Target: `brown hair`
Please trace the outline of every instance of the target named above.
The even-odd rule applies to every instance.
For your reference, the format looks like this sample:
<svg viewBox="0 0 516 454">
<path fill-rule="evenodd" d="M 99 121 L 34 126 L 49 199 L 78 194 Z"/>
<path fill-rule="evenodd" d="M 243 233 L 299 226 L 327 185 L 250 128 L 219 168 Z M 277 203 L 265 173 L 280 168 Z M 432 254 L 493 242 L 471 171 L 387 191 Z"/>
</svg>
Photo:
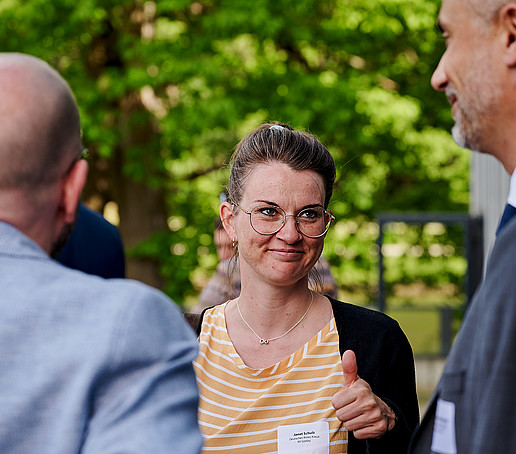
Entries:
<svg viewBox="0 0 516 454">
<path fill-rule="evenodd" d="M 245 182 L 255 165 L 259 164 L 277 162 L 286 164 L 291 168 L 298 171 L 307 170 L 313 171 L 322 177 L 325 189 L 325 196 L 324 207 L 327 208 L 332 194 L 336 173 L 334 160 L 325 146 L 315 137 L 308 133 L 295 130 L 286 124 L 278 123 L 267 123 L 261 125 L 255 130 L 246 135 L 237 145 L 231 160 L 231 170 L 228 190 L 229 194 L 229 200 L 233 203 L 240 203 L 245 187 Z"/>
</svg>

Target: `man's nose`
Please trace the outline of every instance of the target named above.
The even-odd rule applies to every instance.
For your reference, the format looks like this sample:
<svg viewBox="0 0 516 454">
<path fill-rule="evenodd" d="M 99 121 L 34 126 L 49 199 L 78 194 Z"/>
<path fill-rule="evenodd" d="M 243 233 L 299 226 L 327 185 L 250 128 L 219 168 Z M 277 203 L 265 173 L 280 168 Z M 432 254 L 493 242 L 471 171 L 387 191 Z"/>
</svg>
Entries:
<svg viewBox="0 0 516 454">
<path fill-rule="evenodd" d="M 441 58 L 438 65 L 433 74 L 431 80 L 431 84 L 434 89 L 438 91 L 444 92 L 446 87 L 448 83 L 448 79 L 444 66 L 446 54 L 444 54 Z"/>
</svg>

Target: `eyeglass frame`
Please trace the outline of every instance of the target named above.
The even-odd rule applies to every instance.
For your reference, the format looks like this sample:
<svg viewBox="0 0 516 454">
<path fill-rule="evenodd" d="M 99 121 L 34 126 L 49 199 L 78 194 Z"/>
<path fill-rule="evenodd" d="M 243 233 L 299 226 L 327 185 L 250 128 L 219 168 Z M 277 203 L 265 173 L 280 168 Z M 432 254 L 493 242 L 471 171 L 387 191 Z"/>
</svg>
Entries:
<svg viewBox="0 0 516 454">
<path fill-rule="evenodd" d="M 286 223 L 287 217 L 293 217 L 295 220 L 296 230 L 305 237 L 315 239 L 323 237 L 327 233 L 333 222 L 336 218 L 331 212 L 327 210 L 322 207 L 325 215 L 328 214 L 330 217 L 330 221 L 327 226 L 324 232 L 316 236 L 308 235 L 301 231 L 299 226 L 299 222 L 297 218 L 299 214 L 306 210 L 311 208 L 304 208 L 296 214 L 287 214 L 281 207 L 268 204 L 260 205 L 254 207 L 251 211 L 247 211 L 235 202 L 231 203 L 238 208 L 243 212 L 249 216 L 250 225 L 255 232 L 261 235 L 268 236 L 273 235 L 277 233 L 284 227 Z M 269 233 L 263 233 L 256 230 L 251 221 L 251 216 L 253 211 L 257 209 L 264 207 L 273 207 L 281 210 L 284 214 L 283 220 L 281 225 L 278 229 L 273 232 Z"/>
</svg>

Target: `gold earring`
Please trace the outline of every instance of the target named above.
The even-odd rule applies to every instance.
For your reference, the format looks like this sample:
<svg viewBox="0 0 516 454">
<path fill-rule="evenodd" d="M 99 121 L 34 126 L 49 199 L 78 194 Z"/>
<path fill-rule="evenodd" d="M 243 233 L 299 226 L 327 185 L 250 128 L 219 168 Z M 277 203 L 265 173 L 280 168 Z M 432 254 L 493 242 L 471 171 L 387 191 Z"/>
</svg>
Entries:
<svg viewBox="0 0 516 454">
<path fill-rule="evenodd" d="M 238 241 L 235 239 L 233 239 L 232 242 L 232 247 L 234 248 L 238 245 Z"/>
</svg>

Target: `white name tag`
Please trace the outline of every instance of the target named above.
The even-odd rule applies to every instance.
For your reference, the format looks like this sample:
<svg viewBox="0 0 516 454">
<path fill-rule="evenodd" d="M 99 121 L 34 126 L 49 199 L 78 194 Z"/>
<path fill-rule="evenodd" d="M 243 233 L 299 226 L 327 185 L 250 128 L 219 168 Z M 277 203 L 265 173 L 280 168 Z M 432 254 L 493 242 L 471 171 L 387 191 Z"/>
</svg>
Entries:
<svg viewBox="0 0 516 454">
<path fill-rule="evenodd" d="M 438 399 L 437 403 L 431 450 L 438 454 L 457 454 L 455 430 L 455 403 Z"/>
<path fill-rule="evenodd" d="M 329 454 L 329 422 L 320 421 L 313 423 L 301 424 L 282 426 L 278 426 L 278 454 L 292 453 L 307 454 Z"/>
</svg>

